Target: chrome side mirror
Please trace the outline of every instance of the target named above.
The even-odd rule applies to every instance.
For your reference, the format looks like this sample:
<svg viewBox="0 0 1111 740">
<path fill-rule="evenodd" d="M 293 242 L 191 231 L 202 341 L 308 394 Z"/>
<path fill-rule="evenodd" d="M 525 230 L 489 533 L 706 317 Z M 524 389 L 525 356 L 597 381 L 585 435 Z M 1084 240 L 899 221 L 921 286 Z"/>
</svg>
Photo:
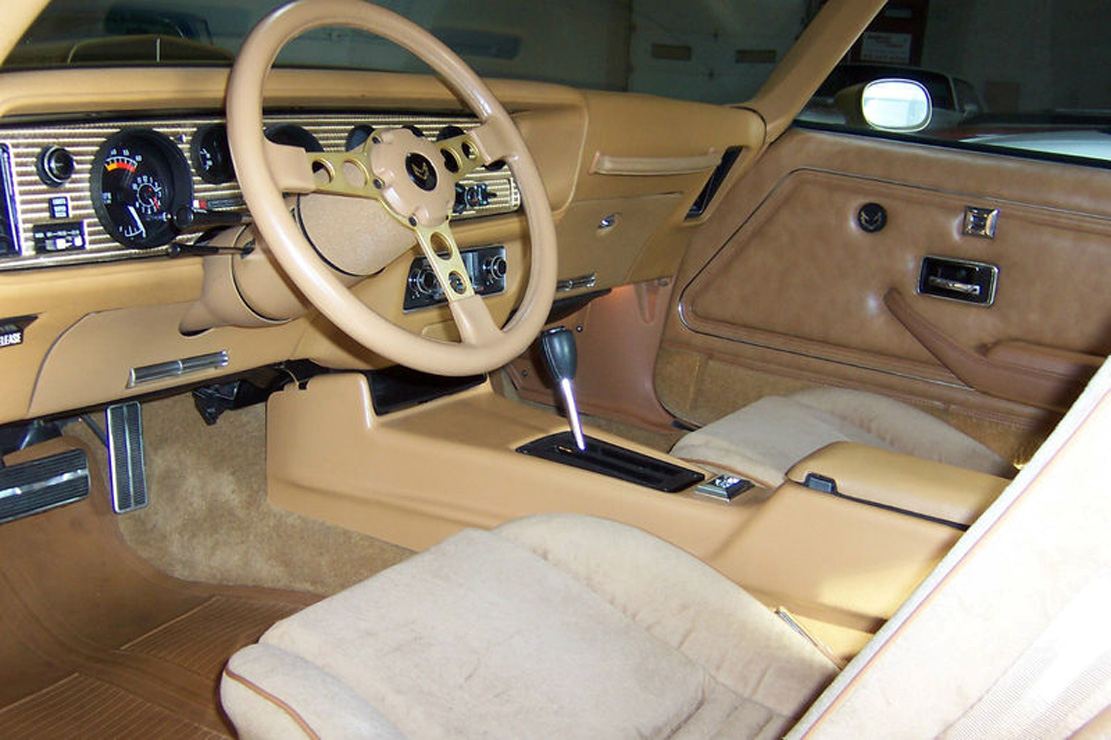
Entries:
<svg viewBox="0 0 1111 740">
<path fill-rule="evenodd" d="M 930 122 L 932 115 L 932 105 L 928 91 L 921 83 L 907 79 L 885 78 L 843 89 L 835 96 L 835 107 L 843 114 L 848 125 L 859 127 L 867 126 L 877 130 L 901 133 L 912 133 L 924 129 Z"/>
<path fill-rule="evenodd" d="M 885 131 L 909 133 L 919 131 L 927 127 L 932 117 L 932 106 L 929 93 L 922 83 L 907 79 L 880 79 L 867 84 L 861 92 L 860 105 L 864 120 L 870 127 Z"/>
</svg>

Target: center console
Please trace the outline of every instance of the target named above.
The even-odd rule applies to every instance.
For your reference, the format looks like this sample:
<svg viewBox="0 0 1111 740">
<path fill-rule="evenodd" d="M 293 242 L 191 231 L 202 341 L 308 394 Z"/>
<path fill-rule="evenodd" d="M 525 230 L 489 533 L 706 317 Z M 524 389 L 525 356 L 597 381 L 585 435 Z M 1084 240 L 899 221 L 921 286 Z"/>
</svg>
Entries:
<svg viewBox="0 0 1111 740">
<path fill-rule="evenodd" d="M 961 530 L 967 529 L 1000 494 L 1010 481 L 996 476 L 866 445 L 847 442 L 837 442 L 816 451 L 788 470 L 787 479 L 793 483 L 858 503 L 943 524 Z"/>
<path fill-rule="evenodd" d="M 318 375 L 304 385 L 293 384 L 270 396 L 267 419 L 267 491 L 271 504 L 420 551 L 465 527 L 489 528 L 515 518 L 545 512 L 573 512 L 617 520 L 651 532 L 697 556 L 773 608 L 782 606 L 838 656 L 851 657 L 882 625 L 960 537 L 964 526 L 1007 482 L 951 467 L 853 447 L 829 448 L 810 457 L 779 489 L 753 488 L 728 501 L 697 494 L 693 485 L 669 493 L 592 471 L 585 464 L 564 464 L 516 450 L 547 438 L 565 460 L 591 460 L 604 442 L 603 465 L 640 465 L 646 459 L 653 475 L 672 467 L 690 470 L 681 460 L 595 429 L 584 429 L 586 454 L 577 447 L 561 415 L 497 395 L 488 382 L 385 413 L 376 411 L 368 378 L 360 372 Z M 971 487 L 981 492 L 966 499 L 950 493 Z"/>
</svg>

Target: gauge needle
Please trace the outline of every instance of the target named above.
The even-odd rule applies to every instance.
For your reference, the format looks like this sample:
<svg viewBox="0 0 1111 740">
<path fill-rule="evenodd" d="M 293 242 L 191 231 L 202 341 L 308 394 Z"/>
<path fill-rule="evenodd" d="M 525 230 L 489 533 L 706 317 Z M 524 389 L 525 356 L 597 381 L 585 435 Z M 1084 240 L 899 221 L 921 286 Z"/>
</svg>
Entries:
<svg viewBox="0 0 1111 740">
<path fill-rule="evenodd" d="M 147 236 L 145 227 L 139 215 L 134 206 L 128 205 L 127 209 L 138 227 L 143 238 Z"/>
</svg>

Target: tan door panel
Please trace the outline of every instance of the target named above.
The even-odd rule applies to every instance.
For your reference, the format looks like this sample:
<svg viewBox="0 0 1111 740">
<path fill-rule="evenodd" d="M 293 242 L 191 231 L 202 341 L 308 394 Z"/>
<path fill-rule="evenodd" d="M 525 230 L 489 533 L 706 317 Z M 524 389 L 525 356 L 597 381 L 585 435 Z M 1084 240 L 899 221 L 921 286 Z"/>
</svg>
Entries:
<svg viewBox="0 0 1111 740">
<path fill-rule="evenodd" d="M 908 397 L 1019 417 L 1034 414 L 1030 407 L 1060 407 L 1072 399 L 1098 358 L 1111 351 L 1111 309 L 1102 310 L 1111 263 L 1111 219 L 1092 208 L 1092 170 L 839 135 L 794 130 L 778 142 L 731 193 L 697 239 L 679 275 L 678 307 L 667 327 L 664 345 L 798 379 L 883 390 Z M 922 258 L 929 255 L 997 266 L 997 287 L 992 305 L 975 305 L 917 293 Z M 964 234 L 965 211 L 968 206 L 999 210 L 995 239 Z M 857 212 L 867 203 L 880 203 L 888 214 L 885 228 L 868 234 L 857 222 Z M 1049 180 L 1058 184 L 1047 198 Z"/>
</svg>

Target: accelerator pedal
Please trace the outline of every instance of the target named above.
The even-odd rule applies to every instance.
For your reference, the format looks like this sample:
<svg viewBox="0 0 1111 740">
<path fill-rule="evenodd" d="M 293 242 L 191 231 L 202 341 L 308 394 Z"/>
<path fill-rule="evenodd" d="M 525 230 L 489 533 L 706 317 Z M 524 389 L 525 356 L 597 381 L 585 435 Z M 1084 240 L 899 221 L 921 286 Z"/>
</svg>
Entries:
<svg viewBox="0 0 1111 740">
<path fill-rule="evenodd" d="M 88 495 L 90 486 L 88 460 L 82 449 L 74 449 L 47 457 L 18 464 L 0 468 L 0 523 L 37 513 L 79 500 Z"/>
<path fill-rule="evenodd" d="M 129 512 L 146 506 L 148 501 L 144 454 L 141 407 L 137 401 L 110 405 L 106 410 L 112 502 L 114 511 L 118 514 Z"/>
</svg>

